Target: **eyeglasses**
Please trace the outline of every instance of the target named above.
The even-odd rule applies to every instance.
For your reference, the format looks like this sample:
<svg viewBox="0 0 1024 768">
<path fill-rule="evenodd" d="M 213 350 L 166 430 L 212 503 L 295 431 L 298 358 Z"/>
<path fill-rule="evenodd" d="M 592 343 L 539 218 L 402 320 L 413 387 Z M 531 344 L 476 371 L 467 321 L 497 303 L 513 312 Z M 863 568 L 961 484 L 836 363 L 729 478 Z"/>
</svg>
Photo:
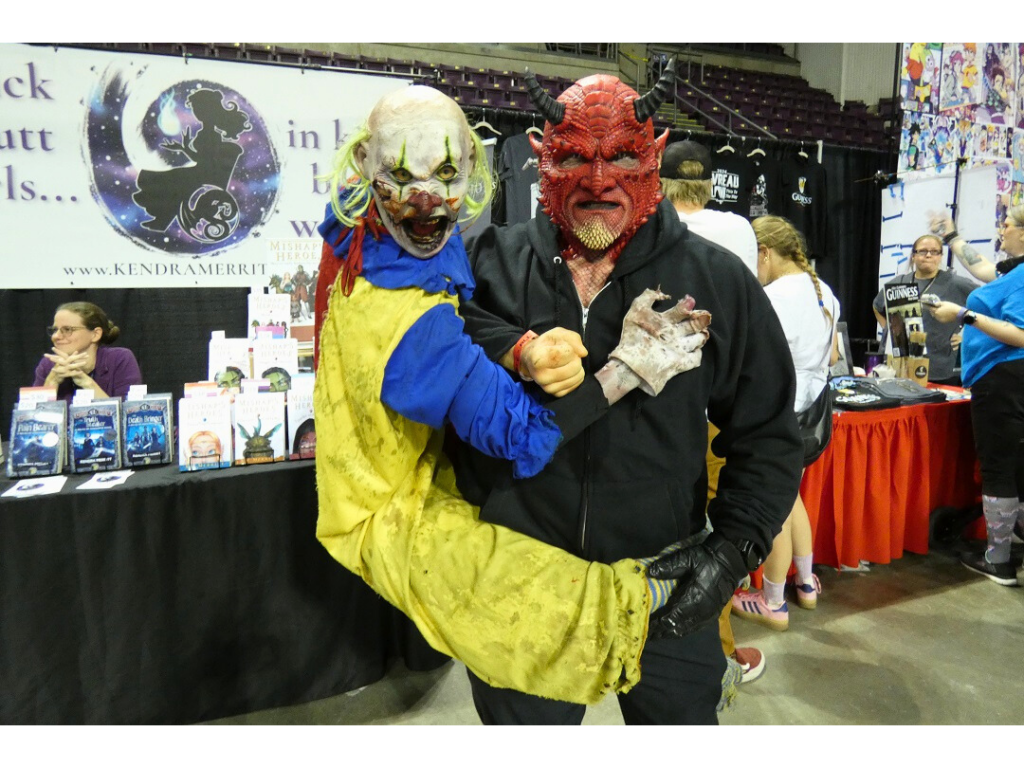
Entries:
<svg viewBox="0 0 1024 768">
<path fill-rule="evenodd" d="M 912 251 L 914 254 L 927 255 L 942 255 L 942 249 L 920 249 Z"/>
<path fill-rule="evenodd" d="M 58 333 L 63 337 L 69 336 L 70 335 L 78 330 L 83 330 L 87 328 L 83 326 L 48 326 L 46 330 L 49 336 L 52 336 Z"/>
</svg>

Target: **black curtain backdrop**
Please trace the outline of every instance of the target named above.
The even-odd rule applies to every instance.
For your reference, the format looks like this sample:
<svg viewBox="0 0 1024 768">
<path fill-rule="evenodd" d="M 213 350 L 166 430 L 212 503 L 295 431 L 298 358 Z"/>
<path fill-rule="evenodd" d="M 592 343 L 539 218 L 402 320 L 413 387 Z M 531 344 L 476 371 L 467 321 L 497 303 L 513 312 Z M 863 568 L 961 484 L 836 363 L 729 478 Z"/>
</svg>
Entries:
<svg viewBox="0 0 1024 768">
<path fill-rule="evenodd" d="M 0 290 L 0 328 L 4 328 L 6 339 L 0 351 L 0 415 L 3 440 L 9 440 L 10 418 L 20 387 L 32 385 L 34 371 L 43 353 L 51 350 L 51 344 L 45 329 L 51 324 L 57 305 L 72 301 L 90 301 L 100 306 L 122 331 L 115 345 L 130 348 L 138 360 L 144 380 L 151 392 L 171 392 L 176 399 L 182 396 L 184 383 L 207 379 L 208 341 L 212 330 L 224 330 L 228 337 L 241 337 L 247 334 L 247 288 L 202 289 L 176 288 L 171 289 L 104 289 Z"/>
<path fill-rule="evenodd" d="M 9 439 L 10 416 L 20 387 L 31 385 L 36 364 L 51 345 L 44 329 L 51 324 L 56 306 L 67 301 L 89 300 L 102 307 L 123 332 L 116 345 L 129 347 L 136 355 L 150 392 L 168 391 L 180 398 L 184 382 L 206 379 L 209 332 L 223 329 L 230 338 L 246 335 L 248 288 L 190 289 L 114 289 L 92 290 L 70 289 L 0 290 L 0 322 L 6 341 L 0 352 L 0 436 Z M 864 340 L 875 338 L 875 320 L 869 305 L 876 294 L 881 214 L 880 186 L 872 180 L 877 172 L 892 173 L 896 166 L 896 155 L 880 150 L 847 148 L 825 145 L 822 158 L 829 190 L 829 255 L 817 261 L 818 273 L 838 296 L 853 342 L 855 364 L 863 365 Z M 528 114 L 483 109 L 469 118 L 485 118 L 502 132 L 495 155 L 500 155 L 500 142 L 537 122 Z M 776 159 L 782 160 L 800 150 L 800 142 L 763 140 L 762 148 Z M 688 138 L 705 143 L 714 151 L 725 142 L 723 136 L 671 131 L 670 142 Z M 495 223 L 501 223 L 503 207 L 499 189 L 492 212 Z M 803 148 L 813 155 L 817 145 L 806 143 Z M 748 137 L 746 147 L 754 146 Z"/>
</svg>

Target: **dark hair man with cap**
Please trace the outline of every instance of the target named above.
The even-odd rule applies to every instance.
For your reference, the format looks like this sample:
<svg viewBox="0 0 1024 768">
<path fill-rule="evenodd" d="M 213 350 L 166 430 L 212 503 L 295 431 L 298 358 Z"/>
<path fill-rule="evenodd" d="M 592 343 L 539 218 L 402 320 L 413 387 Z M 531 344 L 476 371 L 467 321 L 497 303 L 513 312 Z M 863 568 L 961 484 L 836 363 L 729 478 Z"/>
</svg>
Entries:
<svg viewBox="0 0 1024 768">
<path fill-rule="evenodd" d="M 660 171 L 661 185 L 665 197 L 672 203 L 680 218 L 691 231 L 731 251 L 741 258 L 753 274 L 757 274 L 757 242 L 752 227 L 745 218 L 730 212 L 709 210 L 705 208 L 712 195 L 712 158 L 708 149 L 702 144 L 689 140 L 669 144 L 664 154 Z"/>
<path fill-rule="evenodd" d="M 480 517 L 600 562 L 661 553 L 645 566 L 648 577 L 679 580 L 665 607 L 652 614 L 639 684 L 617 698 L 626 724 L 714 724 L 726 666 L 716 621 L 742 578 L 766 556 L 796 498 L 802 467 L 802 449 L 793 408 L 795 375 L 783 329 L 762 287 L 741 261 L 719 246 L 690 232 L 661 193 L 658 169 L 668 133 L 656 137 L 651 118 L 673 87 L 675 77 L 671 64 L 651 92 L 642 96 L 615 77 L 601 74 L 583 78 L 555 99 L 528 76 L 529 95 L 546 120 L 542 139 L 529 138 L 539 159 L 541 194 L 536 218 L 523 224 L 485 230 L 468 246 L 477 289 L 460 307 L 467 332 L 488 354 L 527 383 L 527 390 L 550 402 L 550 383 L 538 388 L 539 375 L 554 369 L 533 337 L 556 328 L 577 334 L 587 352 L 579 361 L 586 375 L 578 386 L 579 417 L 589 424 L 579 435 L 563 442 L 550 464 L 529 480 L 514 480 L 510 466 L 472 453 L 459 470 L 460 489 L 480 510 Z M 669 381 L 655 398 L 636 390 L 611 406 L 600 401 L 600 369 L 612 352 L 633 298 L 652 284 L 711 313 L 713 326 L 699 364 Z M 484 724 L 580 724 L 586 707 L 495 687 L 471 675 L 474 703 Z M 706 449 L 709 417 L 720 429 L 714 452 L 727 458 L 715 498 L 707 505 Z M 715 530 L 704 536 L 707 518 Z"/>
</svg>

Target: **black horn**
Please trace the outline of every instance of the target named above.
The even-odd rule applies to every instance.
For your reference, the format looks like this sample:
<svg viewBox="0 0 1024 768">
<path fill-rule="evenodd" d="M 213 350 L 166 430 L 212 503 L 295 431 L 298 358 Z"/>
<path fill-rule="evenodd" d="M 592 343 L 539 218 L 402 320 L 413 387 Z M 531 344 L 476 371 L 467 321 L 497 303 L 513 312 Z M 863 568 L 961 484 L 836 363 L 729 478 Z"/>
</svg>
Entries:
<svg viewBox="0 0 1024 768">
<path fill-rule="evenodd" d="M 565 105 L 558 102 L 549 95 L 540 85 L 528 68 L 525 72 L 525 78 L 530 99 L 545 119 L 553 125 L 559 125 L 564 118 L 565 110 Z"/>
<path fill-rule="evenodd" d="M 639 123 L 643 123 L 654 115 L 658 108 L 666 99 L 675 83 L 675 56 L 667 64 L 654 88 L 648 93 L 634 101 L 635 116 Z"/>
</svg>

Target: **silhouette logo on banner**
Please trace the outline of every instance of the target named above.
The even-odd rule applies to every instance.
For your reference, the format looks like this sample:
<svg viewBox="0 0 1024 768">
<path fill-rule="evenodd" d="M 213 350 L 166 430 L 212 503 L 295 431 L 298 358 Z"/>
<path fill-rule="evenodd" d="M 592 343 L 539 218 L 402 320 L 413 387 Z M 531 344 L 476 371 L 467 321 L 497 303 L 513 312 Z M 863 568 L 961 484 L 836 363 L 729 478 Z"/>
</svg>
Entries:
<svg viewBox="0 0 1024 768">
<path fill-rule="evenodd" d="M 176 254 L 207 255 L 239 244 L 265 223 L 273 211 L 280 184 L 280 164 L 265 125 L 257 110 L 237 91 L 222 84 L 196 79 L 164 87 L 151 98 L 132 93 L 144 80 L 127 82 L 119 71 L 101 81 L 88 107 L 87 147 L 91 157 L 93 194 L 118 232 L 145 247 Z"/>
</svg>

